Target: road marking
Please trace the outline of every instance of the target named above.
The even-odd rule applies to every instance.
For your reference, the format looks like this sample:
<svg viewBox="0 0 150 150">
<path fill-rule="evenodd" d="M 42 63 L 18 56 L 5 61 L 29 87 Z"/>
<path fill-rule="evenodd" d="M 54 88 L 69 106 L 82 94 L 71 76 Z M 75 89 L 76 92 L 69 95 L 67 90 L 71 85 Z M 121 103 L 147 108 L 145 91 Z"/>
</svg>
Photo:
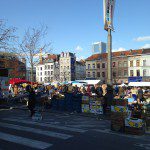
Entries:
<svg viewBox="0 0 150 150">
<path fill-rule="evenodd" d="M 65 134 L 55 132 L 49 131 L 38 129 L 27 127 L 17 125 L 5 123 L 0 123 L 0 125 L 1 127 L 13 129 L 21 131 L 25 131 L 38 134 L 42 135 L 46 135 L 46 136 L 58 138 L 66 140 L 67 139 L 73 137 L 73 136 Z"/>
<path fill-rule="evenodd" d="M 129 135 L 120 133 L 114 132 L 109 129 L 103 129 L 105 130 L 97 129 L 93 129 L 94 131 L 103 133 L 115 135 L 124 137 L 131 138 L 138 139 L 146 141 L 150 141 L 148 138 L 147 140 L 147 137 L 143 135 L 143 136 Z"/>
<path fill-rule="evenodd" d="M 16 143 L 19 144 L 30 147 L 40 149 L 45 149 L 52 146 L 53 144 L 48 143 L 44 142 L 31 139 L 18 136 L 13 135 L 0 132 L 0 139 L 3 140 L 10 142 Z"/>
<path fill-rule="evenodd" d="M 150 150 L 150 144 L 143 144 L 137 143 L 139 144 L 135 144 L 135 146 L 143 148 L 147 150 Z"/>
<path fill-rule="evenodd" d="M 85 127 L 95 127 L 95 125 L 90 125 L 86 124 L 88 125 L 84 124 L 86 125 L 80 124 L 82 125 L 67 125 L 67 127 L 75 127 L 76 129 L 76 127 L 80 128 Z"/>
<path fill-rule="evenodd" d="M 48 124 L 39 122 L 24 120 L 22 120 L 10 118 L 3 118 L 5 119 L 1 119 L 3 120 L 16 122 L 21 123 L 27 124 L 36 125 L 44 127 L 47 127 L 59 129 L 69 131 L 83 133 L 87 131 L 87 130 L 80 129 L 76 128 L 67 127 L 65 126 L 61 126 L 50 124 Z"/>
</svg>

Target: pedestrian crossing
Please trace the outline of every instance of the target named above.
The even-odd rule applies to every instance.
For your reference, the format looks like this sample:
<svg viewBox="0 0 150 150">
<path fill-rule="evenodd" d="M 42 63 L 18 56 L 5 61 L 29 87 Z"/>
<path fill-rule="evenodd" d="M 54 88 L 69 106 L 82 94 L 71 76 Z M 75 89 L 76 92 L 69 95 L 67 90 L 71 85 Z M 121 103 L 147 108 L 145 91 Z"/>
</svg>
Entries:
<svg viewBox="0 0 150 150">
<path fill-rule="evenodd" d="M 84 129 L 75 127 L 70 127 L 59 125 L 53 125 L 55 124 L 39 121 L 34 121 L 31 119 L 23 119 L 20 117 L 14 117 L 12 118 L 4 118 L 0 120 L 0 141 L 10 142 L 11 145 L 11 143 L 20 145 L 29 149 L 46 149 L 52 147 L 55 143 L 56 142 L 53 143 L 54 140 L 67 140 L 76 136 L 76 134 L 82 134 L 88 131 Z M 49 139 L 44 141 L 44 137 L 41 141 L 41 138 L 38 139 L 39 136 L 45 137 L 45 139 Z M 33 134 L 36 138 L 30 136 L 30 134 Z M 3 148 L 0 143 L 0 150 L 2 148 L 3 150 Z M 27 134 L 24 136 L 25 133 L 30 133 L 29 135 Z M 22 133 L 18 135 L 19 134 L 17 132 Z"/>
</svg>

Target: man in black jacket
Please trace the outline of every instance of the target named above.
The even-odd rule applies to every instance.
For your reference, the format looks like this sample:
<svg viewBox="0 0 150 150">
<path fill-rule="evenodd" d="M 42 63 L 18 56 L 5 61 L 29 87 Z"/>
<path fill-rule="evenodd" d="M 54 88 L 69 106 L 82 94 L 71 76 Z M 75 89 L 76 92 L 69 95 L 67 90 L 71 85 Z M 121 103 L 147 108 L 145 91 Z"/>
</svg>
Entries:
<svg viewBox="0 0 150 150">
<path fill-rule="evenodd" d="M 36 99 L 35 98 L 35 92 L 32 87 L 30 91 L 29 90 L 29 95 L 28 108 L 29 109 L 31 113 L 30 116 L 32 117 L 33 116 L 35 111 L 34 111 Z"/>
</svg>

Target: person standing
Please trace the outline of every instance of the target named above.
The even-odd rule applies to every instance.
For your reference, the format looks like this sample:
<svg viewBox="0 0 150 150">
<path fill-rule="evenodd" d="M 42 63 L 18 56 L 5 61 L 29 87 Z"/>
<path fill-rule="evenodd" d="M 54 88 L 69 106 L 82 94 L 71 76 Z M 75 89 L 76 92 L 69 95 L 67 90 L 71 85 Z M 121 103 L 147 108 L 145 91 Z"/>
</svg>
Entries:
<svg viewBox="0 0 150 150">
<path fill-rule="evenodd" d="M 136 87 L 133 87 L 131 90 L 132 96 L 135 102 L 136 100 L 137 102 L 137 97 L 138 91 Z"/>
<path fill-rule="evenodd" d="M 14 87 L 14 96 L 17 96 L 18 94 L 18 86 L 16 84 Z"/>
<path fill-rule="evenodd" d="M 138 93 L 137 98 L 138 96 L 138 101 L 140 104 L 143 100 L 143 91 L 141 87 L 138 88 Z"/>
<path fill-rule="evenodd" d="M 33 116 L 35 111 L 34 111 L 36 100 L 35 96 L 35 92 L 32 87 L 29 92 L 29 99 L 28 104 L 28 108 L 30 111 L 30 117 L 32 117 Z"/>
</svg>

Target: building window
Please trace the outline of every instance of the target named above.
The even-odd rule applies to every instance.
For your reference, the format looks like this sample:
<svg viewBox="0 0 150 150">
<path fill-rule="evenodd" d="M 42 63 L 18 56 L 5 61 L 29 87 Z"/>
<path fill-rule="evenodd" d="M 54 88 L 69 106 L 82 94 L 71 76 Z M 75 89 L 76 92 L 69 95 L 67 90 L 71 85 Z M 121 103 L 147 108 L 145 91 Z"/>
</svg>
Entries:
<svg viewBox="0 0 150 150">
<path fill-rule="evenodd" d="M 140 65 L 140 60 L 136 60 L 136 67 L 139 67 Z"/>
<path fill-rule="evenodd" d="M 105 72 L 102 72 L 102 77 L 105 77 Z"/>
<path fill-rule="evenodd" d="M 136 73 L 137 76 L 140 76 L 140 70 L 137 70 Z"/>
<path fill-rule="evenodd" d="M 51 75 L 53 75 L 53 71 L 51 71 Z"/>
<path fill-rule="evenodd" d="M 127 67 L 127 61 L 124 61 L 124 67 Z"/>
<path fill-rule="evenodd" d="M 53 77 L 51 77 L 51 81 L 53 81 Z"/>
<path fill-rule="evenodd" d="M 130 70 L 130 75 L 131 77 L 134 76 L 133 71 L 134 70 Z"/>
<path fill-rule="evenodd" d="M 53 69 L 53 65 L 51 65 L 51 69 Z"/>
<path fill-rule="evenodd" d="M 97 67 L 98 68 L 100 68 L 100 64 L 98 62 Z"/>
<path fill-rule="evenodd" d="M 97 77 L 100 77 L 100 72 L 97 72 Z"/>
<path fill-rule="evenodd" d="M 48 71 L 48 75 L 50 75 L 50 71 Z"/>
<path fill-rule="evenodd" d="M 102 63 L 102 68 L 105 68 L 105 63 Z"/>
<path fill-rule="evenodd" d="M 69 69 L 69 66 L 66 67 Z"/>
<path fill-rule="evenodd" d="M 48 69 L 50 69 L 50 65 L 48 65 Z"/>
<path fill-rule="evenodd" d="M 42 81 L 42 76 L 40 79 L 41 83 Z"/>
<path fill-rule="evenodd" d="M 95 72 L 93 72 L 93 76 L 95 79 Z"/>
<path fill-rule="evenodd" d="M 133 67 L 133 61 L 130 61 L 130 67 Z"/>
<path fill-rule="evenodd" d="M 112 65 L 112 67 L 116 67 L 116 62 L 113 62 Z"/>
<path fill-rule="evenodd" d="M 47 71 L 45 71 L 45 75 L 47 75 Z"/>
<path fill-rule="evenodd" d="M 88 77 L 90 77 L 90 72 L 88 72 Z"/>
<path fill-rule="evenodd" d="M 128 71 L 126 70 L 124 70 L 124 76 L 128 76 Z"/>
<path fill-rule="evenodd" d="M 44 81 L 47 82 L 47 78 L 45 76 Z"/>
<path fill-rule="evenodd" d="M 41 77 L 42 76 L 42 72 L 40 72 Z"/>
<path fill-rule="evenodd" d="M 90 64 L 88 64 L 88 69 L 90 69 Z"/>
<path fill-rule="evenodd" d="M 40 67 L 40 70 L 42 70 L 42 67 Z"/>
<path fill-rule="evenodd" d="M 122 67 L 122 62 L 119 61 L 118 64 L 119 67 Z"/>
<path fill-rule="evenodd" d="M 146 76 L 146 69 L 144 69 L 143 72 L 143 76 Z"/>
<path fill-rule="evenodd" d="M 95 64 L 93 64 L 93 69 L 95 69 Z"/>
<path fill-rule="evenodd" d="M 120 69 L 118 72 L 118 76 L 122 76 L 122 71 Z"/>
<path fill-rule="evenodd" d="M 143 66 L 146 66 L 146 60 L 143 60 Z"/>
<path fill-rule="evenodd" d="M 48 77 L 48 82 L 50 82 L 50 77 Z"/>
</svg>

